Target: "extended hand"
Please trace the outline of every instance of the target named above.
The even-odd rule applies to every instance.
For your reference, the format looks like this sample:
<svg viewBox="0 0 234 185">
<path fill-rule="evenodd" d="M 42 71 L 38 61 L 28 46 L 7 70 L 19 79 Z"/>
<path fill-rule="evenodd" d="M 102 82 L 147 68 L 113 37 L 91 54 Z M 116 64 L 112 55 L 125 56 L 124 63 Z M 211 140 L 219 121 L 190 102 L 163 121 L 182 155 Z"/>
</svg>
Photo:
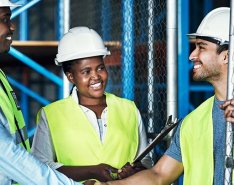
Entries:
<svg viewBox="0 0 234 185">
<path fill-rule="evenodd" d="M 146 169 L 142 164 L 141 162 L 135 162 L 137 163 L 129 164 L 131 163 L 127 163 L 119 170 L 118 171 L 118 175 L 119 179 L 122 179 L 130 176 L 142 170 Z"/>
</svg>

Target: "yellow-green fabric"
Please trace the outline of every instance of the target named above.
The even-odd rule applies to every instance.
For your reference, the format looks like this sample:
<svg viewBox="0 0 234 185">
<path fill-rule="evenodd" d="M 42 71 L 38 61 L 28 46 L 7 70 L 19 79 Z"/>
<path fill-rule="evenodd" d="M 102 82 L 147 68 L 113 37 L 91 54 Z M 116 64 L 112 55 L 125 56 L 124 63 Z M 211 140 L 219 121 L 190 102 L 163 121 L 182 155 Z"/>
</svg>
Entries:
<svg viewBox="0 0 234 185">
<path fill-rule="evenodd" d="M 53 103 L 43 108 L 45 112 L 50 130 L 58 162 L 68 165 L 75 165 L 79 166 L 86 165 L 94 165 L 102 163 L 110 164 L 112 167 L 120 168 L 128 162 L 132 162 L 137 153 L 138 145 L 138 113 L 134 102 L 115 96 L 115 95 L 106 93 L 106 100 L 108 109 L 107 120 L 107 132 L 103 143 L 101 142 L 98 134 L 90 123 L 80 107 L 72 98 L 71 96 L 65 99 Z"/>
<path fill-rule="evenodd" d="M 184 165 L 184 184 L 195 185 L 199 184 L 206 185 L 212 185 L 213 183 L 214 164 L 213 161 L 213 135 L 212 112 L 212 106 L 213 108 L 214 97 L 211 97 L 203 103 L 196 109 L 187 116 L 184 120 L 181 126 L 180 135 L 181 148 L 183 167 Z"/>
<path fill-rule="evenodd" d="M 212 185 L 213 183 L 214 168 L 213 145 L 213 128 L 212 113 L 214 98 L 213 96 L 201 104 L 198 108 L 191 112 L 183 121 L 180 131 L 180 140 L 181 146 L 182 160 L 184 168 L 184 184 L 195 185 L 201 184 L 204 185 Z"/>
<path fill-rule="evenodd" d="M 12 97 L 14 96 L 14 92 L 11 87 L 5 75 L 1 69 L 0 71 L 0 79 L 2 83 L 3 86 L 4 87 L 0 88 L 0 106 L 2 109 L 2 110 L 6 117 L 9 124 L 10 133 L 16 138 L 16 143 L 21 145 L 23 146 L 21 138 L 19 137 L 19 133 L 16 126 L 15 119 L 17 120 L 19 128 L 20 129 L 24 139 L 24 141 L 26 145 L 27 150 L 30 151 L 30 149 L 29 140 L 27 135 L 25 123 L 20 107 L 17 107 L 16 98 Z M 4 90 L 5 87 L 6 93 Z"/>
</svg>

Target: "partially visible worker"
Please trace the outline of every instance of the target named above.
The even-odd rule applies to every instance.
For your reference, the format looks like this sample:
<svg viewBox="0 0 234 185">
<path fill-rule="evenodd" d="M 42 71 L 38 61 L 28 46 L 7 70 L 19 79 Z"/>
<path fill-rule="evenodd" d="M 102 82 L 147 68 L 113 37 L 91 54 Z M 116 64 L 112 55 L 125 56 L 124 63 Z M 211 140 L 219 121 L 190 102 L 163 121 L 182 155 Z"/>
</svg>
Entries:
<svg viewBox="0 0 234 185">
<path fill-rule="evenodd" d="M 116 178 L 124 178 L 141 170 L 152 166 L 152 158 L 148 155 L 140 162 L 132 165 L 130 164 L 134 159 L 147 145 L 147 140 L 145 131 L 140 114 L 134 102 L 123 98 L 118 97 L 104 91 L 107 83 L 108 75 L 103 58 L 110 53 L 104 45 L 103 41 L 96 31 L 85 27 L 76 27 L 69 30 L 63 37 L 59 43 L 56 64 L 62 67 L 68 79 L 74 86 L 71 95 L 67 98 L 55 102 L 42 108 L 39 112 L 37 121 L 38 125 L 34 137 L 32 149 L 34 154 L 41 160 L 71 178 L 77 181 L 81 181 L 89 179 L 94 179 L 102 181 L 112 180 Z"/>
<path fill-rule="evenodd" d="M 95 183 L 95 185 L 168 185 L 172 183 L 184 172 L 183 185 L 213 185 L 234 184 L 234 181 L 230 182 L 224 181 L 225 168 L 225 151 L 226 121 L 234 123 L 234 99 L 230 100 L 226 100 L 227 92 L 228 61 L 229 33 L 230 8 L 222 7 L 213 10 L 207 14 L 200 24 L 196 32 L 188 35 L 190 39 L 195 39 L 195 48 L 190 55 L 189 59 L 193 62 L 193 79 L 197 81 L 205 81 L 211 83 L 214 88 L 214 95 L 201 104 L 201 105 L 185 117 L 175 134 L 171 145 L 164 155 L 153 168 L 143 171 L 123 180 L 104 183 Z"/>
<path fill-rule="evenodd" d="M 30 149 L 28 137 L 26 128 L 23 116 L 15 94 L 10 85 L 5 75 L 0 68 L 0 185 L 9 185 L 13 184 L 17 182 L 23 185 L 70 185 L 81 184 L 75 182 L 68 178 L 64 175 L 50 168 L 37 159 L 29 153 Z M 10 19 L 11 15 L 11 11 L 10 7 L 16 7 L 20 5 L 12 3 L 8 0 L 0 0 L 0 53 L 4 53 L 9 51 L 12 42 L 12 38 L 15 27 L 12 23 Z"/>
</svg>

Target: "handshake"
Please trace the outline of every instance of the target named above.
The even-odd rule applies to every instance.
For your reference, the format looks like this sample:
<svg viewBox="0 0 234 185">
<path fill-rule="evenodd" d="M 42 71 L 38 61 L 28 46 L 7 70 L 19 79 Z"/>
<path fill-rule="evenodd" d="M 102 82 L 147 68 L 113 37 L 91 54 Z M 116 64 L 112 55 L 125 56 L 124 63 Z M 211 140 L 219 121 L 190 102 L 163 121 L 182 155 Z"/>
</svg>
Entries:
<svg viewBox="0 0 234 185">
<path fill-rule="evenodd" d="M 129 164 L 131 163 L 126 163 L 121 169 L 117 169 L 110 166 L 111 165 L 104 164 L 100 164 L 96 166 L 94 178 L 98 180 L 99 182 L 97 182 L 93 180 L 88 180 L 84 182 L 84 185 L 108 185 L 104 182 L 123 179 L 128 177 L 142 170 L 146 169 L 142 164 L 141 162 L 135 162 L 137 163 Z M 101 182 L 103 182 L 105 183 L 101 183 Z"/>
</svg>

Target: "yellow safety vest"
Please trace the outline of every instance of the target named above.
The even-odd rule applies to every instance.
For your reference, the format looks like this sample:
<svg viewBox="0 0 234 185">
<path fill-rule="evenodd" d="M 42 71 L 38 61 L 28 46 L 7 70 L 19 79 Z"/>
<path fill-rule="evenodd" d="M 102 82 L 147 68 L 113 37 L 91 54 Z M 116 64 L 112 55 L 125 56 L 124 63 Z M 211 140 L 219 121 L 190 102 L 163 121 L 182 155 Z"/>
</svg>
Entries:
<svg viewBox="0 0 234 185">
<path fill-rule="evenodd" d="M 9 124 L 9 131 L 12 136 L 15 140 L 16 144 L 20 144 L 22 146 L 28 151 L 30 152 L 30 146 L 27 131 L 22 113 L 15 94 L 2 70 L 0 70 L 0 81 L 2 88 L 0 88 L 0 108 L 6 117 L 7 120 Z"/>
<path fill-rule="evenodd" d="M 201 104 L 198 108 L 191 112 L 184 120 L 181 126 L 180 133 L 180 140 L 181 146 L 182 160 L 184 168 L 184 185 L 213 185 L 214 168 L 213 147 L 213 130 L 212 111 L 214 99 L 214 96 L 213 96 Z"/>
<path fill-rule="evenodd" d="M 116 168 L 120 168 L 128 162 L 132 162 L 137 153 L 138 145 L 138 113 L 134 102 L 121 98 L 117 97 L 114 95 L 106 93 L 106 100 L 108 109 L 107 122 L 107 133 L 103 143 L 83 112 L 82 110 L 72 98 L 71 96 L 67 98 L 51 104 L 43 108 L 45 112 L 50 130 L 58 162 L 68 165 L 75 165 L 79 166 L 92 165 L 96 165 L 102 163 L 108 164 Z"/>
</svg>

